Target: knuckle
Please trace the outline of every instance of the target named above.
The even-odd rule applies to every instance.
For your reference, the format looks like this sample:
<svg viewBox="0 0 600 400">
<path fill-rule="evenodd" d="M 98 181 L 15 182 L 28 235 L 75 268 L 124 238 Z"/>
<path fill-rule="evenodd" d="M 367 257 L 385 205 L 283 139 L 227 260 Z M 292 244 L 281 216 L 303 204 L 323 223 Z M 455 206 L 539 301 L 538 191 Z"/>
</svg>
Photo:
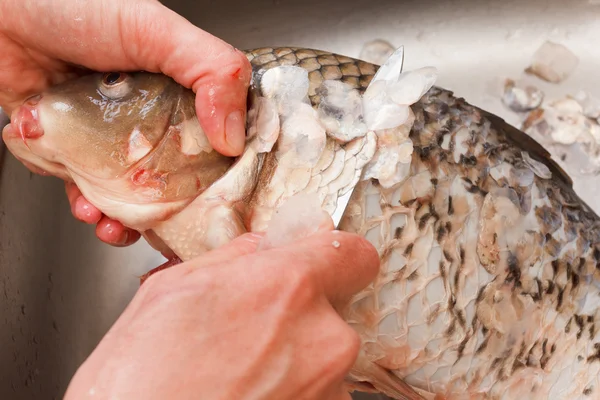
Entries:
<svg viewBox="0 0 600 400">
<path fill-rule="evenodd" d="M 361 341 L 358 333 L 349 326 L 344 323 L 338 334 L 338 345 L 340 348 L 340 353 L 341 361 L 344 361 L 348 364 L 353 364 L 360 349 Z"/>
<path fill-rule="evenodd" d="M 338 328 L 332 330 L 334 335 L 331 339 L 330 347 L 332 354 L 330 361 L 332 371 L 337 370 L 340 374 L 344 374 L 352 368 L 357 358 L 361 345 L 361 341 L 359 335 L 349 326 L 344 321 L 339 321 L 337 324 Z"/>
<path fill-rule="evenodd" d="M 311 276 L 310 272 L 307 268 L 303 268 L 299 266 L 292 265 L 281 268 L 281 280 L 285 288 L 285 292 L 290 306 L 295 305 L 298 307 L 302 307 L 307 304 L 312 304 L 319 295 L 319 291 L 316 280 Z"/>
</svg>

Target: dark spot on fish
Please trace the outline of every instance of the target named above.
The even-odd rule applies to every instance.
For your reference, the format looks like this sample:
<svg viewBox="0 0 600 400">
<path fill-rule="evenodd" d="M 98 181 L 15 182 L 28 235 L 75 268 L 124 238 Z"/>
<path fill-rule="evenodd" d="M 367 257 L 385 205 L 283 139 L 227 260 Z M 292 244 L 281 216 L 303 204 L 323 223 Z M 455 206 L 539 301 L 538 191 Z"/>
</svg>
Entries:
<svg viewBox="0 0 600 400">
<path fill-rule="evenodd" d="M 373 178 L 371 178 L 371 184 L 375 187 L 379 187 L 380 185 L 379 181 L 377 179 Z"/>
<path fill-rule="evenodd" d="M 388 247 L 383 250 L 383 251 L 380 258 L 382 259 L 380 260 L 385 260 L 390 256 L 393 251 L 393 249 L 392 247 Z"/>
<path fill-rule="evenodd" d="M 493 369 L 497 368 L 500 363 L 502 360 L 502 359 L 497 357 L 497 358 L 494 359 L 492 363 L 491 368 Z"/>
<path fill-rule="evenodd" d="M 437 235 L 437 241 L 440 242 L 445 237 L 446 233 L 445 227 L 442 225 L 441 224 L 438 228 Z"/>
<path fill-rule="evenodd" d="M 552 294 L 554 291 L 555 285 L 553 281 L 549 280 L 547 280 L 548 286 L 546 290 L 547 295 L 548 294 Z"/>
<path fill-rule="evenodd" d="M 447 279 L 444 262 L 442 261 L 440 261 L 439 264 L 439 269 L 440 275 L 444 283 L 444 287 Z"/>
<path fill-rule="evenodd" d="M 438 184 L 438 179 L 436 178 L 431 178 L 430 182 L 431 180 L 431 182 L 434 186 Z"/>
<path fill-rule="evenodd" d="M 574 315 L 575 322 L 577 325 L 579 329 L 576 335 L 576 338 L 579 339 L 581 338 L 583 331 L 584 325 L 584 321 L 582 316 L 575 314 L 577 315 Z"/>
<path fill-rule="evenodd" d="M 460 246 L 460 254 L 459 252 L 460 261 L 461 265 L 464 264 L 465 258 L 465 251 L 464 247 Z"/>
<path fill-rule="evenodd" d="M 423 230 L 425 227 L 430 217 L 431 219 L 431 213 L 426 213 L 420 218 L 419 225 L 419 230 Z"/>
<path fill-rule="evenodd" d="M 542 290 L 542 285 L 543 285 L 540 279 L 539 278 L 535 278 L 535 280 L 537 288 L 537 292 L 534 291 L 534 292 L 529 293 L 530 296 L 534 302 L 537 302 L 541 300 L 542 298 L 543 293 Z"/>
<path fill-rule="evenodd" d="M 430 155 L 431 151 L 431 148 L 428 146 L 419 148 L 418 146 L 417 151 L 419 155 L 422 160 L 426 160 Z"/>
<path fill-rule="evenodd" d="M 415 244 L 411 243 L 406 248 L 404 252 L 404 256 L 405 256 L 409 257 L 412 251 L 414 245 Z"/>
<path fill-rule="evenodd" d="M 450 221 L 447 221 L 446 224 L 446 229 L 447 233 L 451 233 L 452 231 L 452 225 Z"/>
<path fill-rule="evenodd" d="M 466 345 L 470 339 L 470 336 L 467 335 L 461 342 L 458 347 L 457 350 L 457 360 L 456 362 L 461 359 Z"/>
<path fill-rule="evenodd" d="M 456 298 L 454 294 L 451 294 L 449 298 L 448 305 L 449 303 L 449 308 L 450 310 L 454 310 L 454 308 L 456 305 Z"/>
<path fill-rule="evenodd" d="M 414 204 L 417 200 L 416 198 L 414 199 L 409 200 L 404 204 L 408 207 L 409 207 Z"/>
<path fill-rule="evenodd" d="M 506 283 L 513 283 L 515 287 L 521 287 L 521 271 L 519 267 L 517 257 L 511 253 L 508 258 L 508 272 L 507 276 L 505 280 Z"/>
<path fill-rule="evenodd" d="M 484 291 L 484 287 L 480 287 L 480 290 L 479 288 L 478 293 L 476 299 L 476 303 L 478 303 L 482 301 Z"/>
<path fill-rule="evenodd" d="M 471 156 L 467 157 L 462 154 L 460 156 L 460 160 L 459 162 L 467 166 L 471 166 L 473 167 L 477 165 L 477 159 L 475 156 Z"/>
<path fill-rule="evenodd" d="M 402 234 L 404 227 L 398 227 L 395 229 L 394 238 L 397 239 L 401 239 L 399 238 L 403 235 Z"/>
<path fill-rule="evenodd" d="M 443 133 L 439 135 L 438 135 L 437 140 L 437 144 L 440 148 L 442 146 L 444 138 L 444 133 Z"/>
<path fill-rule="evenodd" d="M 453 319 L 450 323 L 446 331 L 446 335 L 449 336 L 453 335 L 456 330 L 456 321 Z"/>
<path fill-rule="evenodd" d="M 460 310 L 460 309 L 456 311 L 456 316 L 460 325 L 464 328 L 466 327 L 466 319 L 463 310 Z"/>
<path fill-rule="evenodd" d="M 572 278 L 573 273 L 571 264 L 568 262 L 566 262 L 566 274 L 567 280 L 571 280 Z"/>
<path fill-rule="evenodd" d="M 478 347 L 475 352 L 476 355 L 480 354 L 482 352 L 486 349 L 489 339 L 489 336 L 486 336 L 484 340 Z"/>
<path fill-rule="evenodd" d="M 552 268 L 553 272 L 553 277 L 556 278 L 557 272 L 558 274 L 559 264 L 559 260 L 553 260 L 551 263 Z"/>
<path fill-rule="evenodd" d="M 382 210 L 383 212 L 383 210 L 392 208 L 392 205 L 387 202 L 383 201 L 381 201 L 380 204 L 380 206 Z"/>
<path fill-rule="evenodd" d="M 595 324 L 596 323 L 592 322 L 591 323 L 588 330 L 589 332 L 589 338 L 590 340 L 594 338 L 596 333 L 595 328 Z"/>
<path fill-rule="evenodd" d="M 543 340 L 542 347 L 542 355 L 540 359 L 540 365 L 542 368 L 543 369 L 549 360 L 551 355 L 547 354 L 547 344 L 548 340 L 547 338 Z"/>
<path fill-rule="evenodd" d="M 571 323 L 573 319 L 571 316 L 565 325 L 565 329 L 564 330 L 566 334 L 570 333 L 571 327 Z"/>
<path fill-rule="evenodd" d="M 523 341 L 522 340 L 519 352 L 515 358 L 513 362 L 512 368 L 512 372 L 514 372 L 519 369 L 525 367 L 525 363 L 522 361 L 526 348 L 525 342 Z"/>
<path fill-rule="evenodd" d="M 473 184 L 474 185 L 472 185 L 466 189 L 469 193 L 476 194 L 480 194 L 483 196 L 487 195 L 488 192 L 484 190 Z"/>
<path fill-rule="evenodd" d="M 596 246 L 593 251 L 593 255 L 594 259 L 596 262 L 600 261 L 600 248 L 599 250 Z"/>
<path fill-rule="evenodd" d="M 454 211 L 453 207 L 453 203 L 452 196 L 449 196 L 448 199 L 448 215 L 453 215 Z"/>
<path fill-rule="evenodd" d="M 587 362 L 589 363 L 597 361 L 600 361 L 600 343 L 595 343 L 594 345 L 595 353 L 590 356 L 587 358 Z"/>
<path fill-rule="evenodd" d="M 418 270 L 416 270 L 412 272 L 407 278 L 408 281 L 412 281 L 418 278 L 419 277 Z"/>
<path fill-rule="evenodd" d="M 559 289 L 557 297 L 557 304 L 556 309 L 558 312 L 562 305 L 564 292 L 564 287 L 560 286 L 559 285 Z"/>
<path fill-rule="evenodd" d="M 577 288 L 579 284 L 580 280 L 579 275 L 577 273 L 573 273 L 572 276 L 571 281 L 572 279 L 572 288 Z"/>
<path fill-rule="evenodd" d="M 452 257 L 448 251 L 444 250 L 443 249 L 443 254 L 445 259 L 450 262 L 452 263 L 454 261 Z"/>
<path fill-rule="evenodd" d="M 585 265 L 585 260 L 586 262 L 585 258 L 581 257 L 579 259 L 579 263 L 578 270 L 581 272 Z"/>
<path fill-rule="evenodd" d="M 563 153 L 560 157 L 562 161 L 565 161 L 566 159 L 566 154 Z"/>
<path fill-rule="evenodd" d="M 588 396 L 592 394 L 593 392 L 593 387 L 588 387 L 583 390 L 583 395 Z M 564 154 L 563 157 L 565 157 Z"/>
</svg>

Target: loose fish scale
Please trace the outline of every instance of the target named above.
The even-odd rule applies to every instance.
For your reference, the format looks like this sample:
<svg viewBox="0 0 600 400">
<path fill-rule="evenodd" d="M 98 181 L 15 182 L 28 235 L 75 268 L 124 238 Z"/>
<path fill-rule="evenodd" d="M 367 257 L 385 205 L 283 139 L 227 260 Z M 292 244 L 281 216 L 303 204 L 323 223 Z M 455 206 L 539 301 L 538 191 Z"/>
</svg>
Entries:
<svg viewBox="0 0 600 400">
<path fill-rule="evenodd" d="M 552 180 L 532 179 L 521 188 L 515 176 L 526 168 L 520 152 L 525 149 L 542 162 L 548 154 L 523 134 L 500 120 L 465 103 L 443 90 L 434 87 L 413 109 L 417 119 L 410 135 L 415 147 L 409 179 L 385 191 L 375 180 L 358 184 L 341 229 L 362 234 L 381 251 L 382 270 L 375 282 L 357 296 L 344 317 L 360 334 L 364 344 L 362 356 L 382 366 L 415 387 L 451 399 L 512 399 L 517 397 L 555 399 L 588 399 L 600 396 L 600 345 L 598 313 L 600 289 L 597 265 L 599 261 L 597 218 L 572 192 L 569 180 L 554 168 Z M 264 48 L 246 53 L 256 69 L 285 65 L 301 65 L 309 71 L 311 102 L 317 107 L 319 98 L 314 91 L 324 79 L 341 79 L 363 92 L 377 68 L 369 64 L 315 50 Z M 509 165 L 491 176 L 490 169 L 505 162 Z"/>
<path fill-rule="evenodd" d="M 266 222 L 270 219 L 269 215 L 277 208 L 286 197 L 295 193 L 317 193 L 324 209 L 332 214 L 335 210 L 337 196 L 346 192 L 348 187 L 358 180 L 358 176 L 363 166 L 373 156 L 375 135 L 370 133 L 364 138 L 360 138 L 346 144 L 341 145 L 331 138 L 327 138 L 327 148 L 319 162 L 312 170 L 284 168 L 275 161 L 273 153 L 267 154 L 265 165 L 278 165 L 274 173 L 269 172 L 267 177 L 254 194 L 255 204 L 252 230 L 266 230 Z M 322 51 L 297 48 L 262 48 L 245 52 L 255 71 L 254 86 L 261 87 L 258 83 L 263 73 L 270 68 L 285 65 L 299 66 L 308 71 L 309 83 L 309 99 L 316 110 L 321 99 L 316 90 L 326 80 L 343 81 L 362 94 L 366 89 L 376 71 L 375 65 Z M 267 166 L 266 170 L 272 170 Z"/>
</svg>

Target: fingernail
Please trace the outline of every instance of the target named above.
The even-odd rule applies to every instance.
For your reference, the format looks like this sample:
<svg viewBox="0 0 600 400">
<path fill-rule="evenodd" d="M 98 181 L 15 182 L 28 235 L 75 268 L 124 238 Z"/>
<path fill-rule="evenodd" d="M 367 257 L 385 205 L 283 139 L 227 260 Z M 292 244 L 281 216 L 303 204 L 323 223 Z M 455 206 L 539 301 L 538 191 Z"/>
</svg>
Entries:
<svg viewBox="0 0 600 400">
<path fill-rule="evenodd" d="M 129 240 L 130 235 L 129 231 L 125 231 L 120 239 L 116 245 L 123 246 L 127 244 Z"/>
<path fill-rule="evenodd" d="M 244 116 L 242 111 L 238 110 L 229 114 L 225 122 L 225 139 L 229 146 L 232 152 L 236 155 L 241 154 L 244 149 L 246 137 L 245 132 L 245 125 Z"/>
</svg>

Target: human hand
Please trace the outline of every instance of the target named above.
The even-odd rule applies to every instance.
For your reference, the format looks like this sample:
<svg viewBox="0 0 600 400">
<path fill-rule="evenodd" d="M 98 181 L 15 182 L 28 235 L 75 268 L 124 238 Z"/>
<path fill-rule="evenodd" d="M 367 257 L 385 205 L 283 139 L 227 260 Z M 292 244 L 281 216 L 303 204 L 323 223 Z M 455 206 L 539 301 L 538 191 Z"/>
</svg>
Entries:
<svg viewBox="0 0 600 400">
<path fill-rule="evenodd" d="M 360 345 L 358 335 L 336 312 L 344 308 L 351 296 L 365 287 L 376 275 L 379 263 L 377 252 L 366 240 L 344 232 L 322 231 L 292 245 L 256 252 L 260 236 L 247 234 L 220 248 L 189 262 L 180 264 L 152 275 L 142 286 L 128 307 L 75 375 L 64 399 L 91 399 L 100 400 L 118 398 L 151 400 L 173 398 L 181 399 L 298 400 L 346 400 L 351 398 L 343 384 L 344 378 L 356 360 Z"/>
<path fill-rule="evenodd" d="M 241 154 L 245 140 L 246 99 L 251 70 L 247 58 L 233 47 L 196 27 L 183 18 L 154 0 L 101 0 L 90 2 L 67 0 L 2 0 L 0 4 L 0 15 L 9 17 L 0 18 L 0 47 L 4 51 L 0 63 L 0 105 L 8 115 L 27 98 L 40 92 L 50 86 L 91 71 L 121 71 L 142 70 L 164 73 L 197 93 L 196 107 L 199 120 L 214 148 L 225 155 L 234 156 Z M 66 189 L 73 216 L 89 224 L 97 224 L 96 233 L 101 240 L 114 245 L 130 245 L 139 239 L 139 234 L 106 217 L 83 197 L 75 185 L 67 183 Z"/>
</svg>

